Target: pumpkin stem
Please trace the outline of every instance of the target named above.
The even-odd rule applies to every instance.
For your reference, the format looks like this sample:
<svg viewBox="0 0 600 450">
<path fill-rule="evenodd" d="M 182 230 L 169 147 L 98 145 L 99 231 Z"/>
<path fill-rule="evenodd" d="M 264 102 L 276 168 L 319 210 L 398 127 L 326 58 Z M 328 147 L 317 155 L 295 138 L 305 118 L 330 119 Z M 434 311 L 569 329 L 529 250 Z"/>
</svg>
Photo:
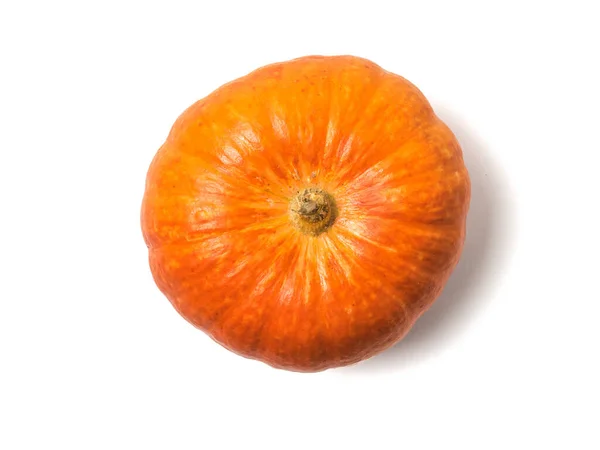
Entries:
<svg viewBox="0 0 600 450">
<path fill-rule="evenodd" d="M 317 236 L 331 227 L 337 216 L 337 210 L 335 201 L 331 195 L 325 191 L 319 188 L 307 188 L 299 192 L 290 202 L 290 220 L 295 227 L 305 234 L 313 236 Z"/>
</svg>

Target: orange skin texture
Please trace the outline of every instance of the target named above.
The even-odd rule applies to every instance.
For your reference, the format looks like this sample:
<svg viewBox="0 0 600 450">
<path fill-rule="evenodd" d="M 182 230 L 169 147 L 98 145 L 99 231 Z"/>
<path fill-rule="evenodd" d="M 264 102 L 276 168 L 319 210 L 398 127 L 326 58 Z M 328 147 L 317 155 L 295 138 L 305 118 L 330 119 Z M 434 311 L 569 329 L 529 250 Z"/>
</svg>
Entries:
<svg viewBox="0 0 600 450">
<path fill-rule="evenodd" d="M 142 207 L 142 230 L 149 252 L 150 267 L 157 285 L 183 317 L 232 352 L 284 369 L 308 373 L 351 364 L 372 356 L 397 343 L 436 299 L 459 259 L 465 236 L 465 225 L 470 197 L 470 183 L 459 144 L 450 130 L 437 118 L 423 94 L 413 84 L 365 59 L 349 56 L 327 57 L 311 56 L 264 67 L 221 87 L 189 108 L 179 118 L 149 167 Z M 303 188 L 320 187 L 336 200 L 338 215 L 331 227 L 318 236 L 307 235 L 290 223 L 290 202 Z"/>
</svg>

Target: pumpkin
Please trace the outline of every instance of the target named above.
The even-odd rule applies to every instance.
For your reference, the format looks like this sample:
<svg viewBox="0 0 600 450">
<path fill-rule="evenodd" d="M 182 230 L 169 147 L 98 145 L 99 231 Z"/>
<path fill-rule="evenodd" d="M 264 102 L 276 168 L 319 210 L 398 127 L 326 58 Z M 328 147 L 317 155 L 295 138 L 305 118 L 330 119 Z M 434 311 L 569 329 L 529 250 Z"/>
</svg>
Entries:
<svg viewBox="0 0 600 450">
<path fill-rule="evenodd" d="M 191 106 L 179 117 L 149 167 L 142 207 L 142 227 L 154 280 L 181 316 L 232 352 L 290 371 L 311 372 L 352 364 L 376 354 L 398 342 L 438 296 L 458 260 L 463 245 L 471 185 L 459 145 L 452 132 L 438 119 L 423 94 L 413 84 L 365 59 L 349 56 L 325 57 L 312 56 L 266 66 L 225 85 Z"/>
</svg>

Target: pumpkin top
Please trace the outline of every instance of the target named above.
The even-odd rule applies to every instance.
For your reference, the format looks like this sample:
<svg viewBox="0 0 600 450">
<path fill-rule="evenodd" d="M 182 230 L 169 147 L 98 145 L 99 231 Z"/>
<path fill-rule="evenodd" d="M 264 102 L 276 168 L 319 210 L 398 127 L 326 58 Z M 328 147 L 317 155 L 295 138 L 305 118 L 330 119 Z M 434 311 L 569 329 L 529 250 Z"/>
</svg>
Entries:
<svg viewBox="0 0 600 450">
<path fill-rule="evenodd" d="M 337 207 L 334 199 L 330 194 L 319 188 L 311 187 L 298 192 L 299 193 L 291 198 L 289 211 L 291 223 L 300 231 L 306 235 L 317 236 L 326 231 L 333 225 L 337 216 Z"/>
</svg>

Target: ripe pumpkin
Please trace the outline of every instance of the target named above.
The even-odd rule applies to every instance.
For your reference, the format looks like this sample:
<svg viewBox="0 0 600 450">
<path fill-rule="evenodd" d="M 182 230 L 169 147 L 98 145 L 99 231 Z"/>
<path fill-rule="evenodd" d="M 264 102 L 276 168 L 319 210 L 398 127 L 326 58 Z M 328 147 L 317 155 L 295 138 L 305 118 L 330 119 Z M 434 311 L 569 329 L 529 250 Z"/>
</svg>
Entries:
<svg viewBox="0 0 600 450">
<path fill-rule="evenodd" d="M 267 66 L 223 86 L 190 107 L 176 121 L 164 145 L 158 151 L 149 169 L 142 209 L 142 227 L 154 280 L 179 313 L 225 347 L 245 357 L 261 360 L 277 368 L 308 372 L 356 363 L 383 350 L 400 340 L 439 294 L 459 258 L 465 235 L 465 223 L 470 196 L 470 182 L 459 145 L 451 131 L 438 119 L 422 93 L 404 78 L 386 71 L 368 60 L 349 56 L 332 57 L 307 57 Z"/>
</svg>

